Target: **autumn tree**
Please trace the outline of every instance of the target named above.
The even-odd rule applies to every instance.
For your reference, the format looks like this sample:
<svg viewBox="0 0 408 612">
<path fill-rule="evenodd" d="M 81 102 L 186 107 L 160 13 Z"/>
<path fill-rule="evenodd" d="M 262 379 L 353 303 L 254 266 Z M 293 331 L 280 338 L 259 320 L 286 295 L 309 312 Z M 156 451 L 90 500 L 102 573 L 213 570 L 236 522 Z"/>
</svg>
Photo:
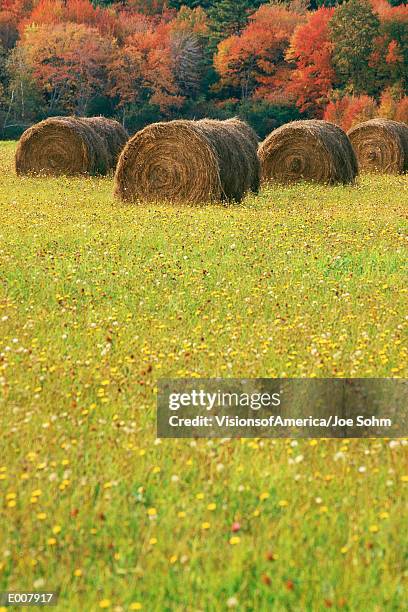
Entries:
<svg viewBox="0 0 408 612">
<path fill-rule="evenodd" d="M 383 1 L 376 0 L 375 7 L 379 14 L 380 20 L 380 27 L 379 34 L 375 41 L 375 47 L 371 59 L 371 66 L 376 70 L 376 82 L 380 90 L 396 85 L 405 90 L 408 90 L 408 6 L 391 7 Z"/>
<path fill-rule="evenodd" d="M 286 55 L 287 59 L 296 62 L 296 68 L 292 74 L 286 90 L 290 94 L 295 96 L 297 105 L 302 112 L 307 111 L 311 112 L 316 116 L 321 116 L 329 100 L 329 96 L 335 81 L 335 74 L 332 62 L 332 44 L 329 37 L 329 24 L 333 14 L 333 9 L 322 8 L 317 11 L 309 14 L 306 23 L 299 26 L 292 37 L 290 47 Z"/>
<path fill-rule="evenodd" d="M 230 88 L 232 94 L 244 99 L 254 95 L 269 100 L 286 86 L 292 69 L 285 56 L 292 35 L 296 27 L 304 21 L 304 17 L 298 13 L 294 13 L 283 7 L 271 5 L 266 5 L 259 8 L 257 12 L 251 17 L 248 25 L 241 34 L 232 36 L 222 41 L 218 46 L 218 51 L 214 59 L 214 64 L 221 78 L 221 86 Z"/>
<path fill-rule="evenodd" d="M 26 28 L 19 46 L 24 50 L 35 79 L 44 96 L 50 113 L 60 110 L 81 115 L 86 113 L 87 107 L 92 97 L 105 90 L 107 83 L 107 65 L 115 50 L 115 42 L 107 37 L 102 37 L 96 29 L 88 27 L 82 24 L 66 23 L 49 25 L 33 26 Z"/>
<path fill-rule="evenodd" d="M 136 104 L 142 105 L 147 103 L 158 106 L 165 114 L 170 108 L 182 106 L 184 99 L 180 92 L 175 75 L 176 69 L 174 49 L 172 51 L 171 24 L 162 22 L 155 26 L 146 24 L 144 30 L 133 34 L 127 38 L 123 47 L 113 57 L 109 67 L 110 81 L 110 95 L 116 98 L 118 107 L 125 114 L 129 107 Z"/>
<path fill-rule="evenodd" d="M 329 25 L 331 40 L 333 44 L 333 63 L 341 85 L 357 94 L 366 92 L 370 93 L 375 86 L 375 76 L 370 64 L 370 58 L 374 48 L 374 42 L 379 33 L 379 20 L 368 0 L 350 0 L 344 4 L 336 8 Z"/>
</svg>

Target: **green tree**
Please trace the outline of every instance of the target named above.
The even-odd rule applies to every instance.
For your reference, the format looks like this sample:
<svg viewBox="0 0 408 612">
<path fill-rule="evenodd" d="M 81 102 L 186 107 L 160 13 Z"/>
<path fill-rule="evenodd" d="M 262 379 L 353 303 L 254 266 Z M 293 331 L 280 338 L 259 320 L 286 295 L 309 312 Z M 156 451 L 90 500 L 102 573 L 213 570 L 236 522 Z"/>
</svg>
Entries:
<svg viewBox="0 0 408 612">
<path fill-rule="evenodd" d="M 346 89 L 356 94 L 371 93 L 375 90 L 375 73 L 370 64 L 370 57 L 374 50 L 374 42 L 379 33 L 380 22 L 371 5 L 367 0 L 350 0 L 337 8 L 330 23 L 330 32 L 333 45 L 333 63 L 341 85 Z"/>
<path fill-rule="evenodd" d="M 221 40 L 238 33 L 244 28 L 248 21 L 249 15 L 255 11 L 260 5 L 268 2 L 268 0 L 212 0 L 211 4 L 208 10 L 208 14 L 211 21 L 211 37 L 213 42 L 217 43 Z"/>
</svg>

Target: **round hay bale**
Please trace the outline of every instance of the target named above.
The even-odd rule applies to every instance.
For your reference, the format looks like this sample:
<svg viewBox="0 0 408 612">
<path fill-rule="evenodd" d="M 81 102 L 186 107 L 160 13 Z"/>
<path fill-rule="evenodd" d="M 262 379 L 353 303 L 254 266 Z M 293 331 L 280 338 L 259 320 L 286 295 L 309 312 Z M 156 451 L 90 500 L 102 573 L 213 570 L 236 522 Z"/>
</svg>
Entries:
<svg viewBox="0 0 408 612">
<path fill-rule="evenodd" d="M 226 200 L 239 202 L 248 190 L 257 191 L 259 187 L 259 178 L 260 170 L 257 155 L 258 138 L 248 125 L 238 119 L 223 121 L 204 119 L 198 121 L 178 120 L 152 124 L 134 135 L 128 142 L 119 159 L 115 177 L 115 195 L 126 201 L 181 201 L 193 203 L 214 202 Z"/>
<path fill-rule="evenodd" d="M 105 142 L 109 157 L 109 168 L 115 168 L 120 154 L 124 147 L 129 137 L 128 134 L 124 128 L 118 121 L 100 116 L 97 117 L 81 118 L 81 121 L 91 126 L 96 132 Z"/>
<path fill-rule="evenodd" d="M 343 130 L 334 124 L 321 120 L 304 120 L 289 123 L 278 128 L 271 133 L 259 147 L 262 181 L 274 181 L 284 184 L 288 184 L 303 180 L 324 184 L 349 183 L 353 182 L 358 172 L 357 161 L 349 139 Z"/>
<path fill-rule="evenodd" d="M 351 142 L 356 154 L 360 170 L 370 172 L 380 172 L 392 174 L 402 174 L 408 171 L 408 126 L 404 123 L 386 119 L 377 118 L 359 124 L 352 128 L 348 133 Z"/>
<path fill-rule="evenodd" d="M 18 175 L 33 174 L 57 176 L 61 175 L 106 174 L 109 168 L 109 155 L 104 141 L 91 126 L 74 117 L 53 117 L 45 120 L 33 126 L 25 131 L 19 141 L 15 157 L 15 167 Z"/>
</svg>

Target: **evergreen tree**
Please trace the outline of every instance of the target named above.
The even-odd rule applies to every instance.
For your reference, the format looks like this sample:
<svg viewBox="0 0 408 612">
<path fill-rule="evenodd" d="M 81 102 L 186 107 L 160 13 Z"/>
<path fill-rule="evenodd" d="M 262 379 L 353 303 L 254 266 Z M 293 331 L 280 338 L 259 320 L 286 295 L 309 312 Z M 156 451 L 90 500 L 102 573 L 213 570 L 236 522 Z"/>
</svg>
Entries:
<svg viewBox="0 0 408 612">
<path fill-rule="evenodd" d="M 330 23 L 330 31 L 333 44 L 333 63 L 340 82 L 344 88 L 356 94 L 365 93 L 372 93 L 375 88 L 375 74 L 369 64 L 371 55 L 374 49 L 374 41 L 379 32 L 379 20 L 368 0 L 350 0 L 337 8 Z"/>
<path fill-rule="evenodd" d="M 247 24 L 249 15 L 255 11 L 260 5 L 268 2 L 268 0 L 212 0 L 208 13 L 211 21 L 212 41 L 217 44 L 220 40 L 239 33 Z"/>
</svg>

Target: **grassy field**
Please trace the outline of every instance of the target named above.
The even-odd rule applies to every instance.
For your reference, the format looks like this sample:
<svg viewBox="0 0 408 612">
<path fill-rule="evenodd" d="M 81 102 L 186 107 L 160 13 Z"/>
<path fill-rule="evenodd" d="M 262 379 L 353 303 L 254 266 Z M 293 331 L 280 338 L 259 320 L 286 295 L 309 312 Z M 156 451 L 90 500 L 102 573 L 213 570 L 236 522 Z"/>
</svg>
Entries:
<svg viewBox="0 0 408 612">
<path fill-rule="evenodd" d="M 60 590 L 59 610 L 172 611 L 318 611 L 327 609 L 375 612 L 406 609 L 408 569 L 407 491 L 408 485 L 407 444 L 382 440 L 159 441 L 155 439 L 155 389 L 158 378 L 166 376 L 284 377 L 288 376 L 407 377 L 407 177 L 363 177 L 356 187 L 327 188 L 308 185 L 269 189 L 235 207 L 124 206 L 112 200 L 112 179 L 18 179 L 12 171 L 13 143 L 0 143 L 0 590 Z"/>
</svg>

